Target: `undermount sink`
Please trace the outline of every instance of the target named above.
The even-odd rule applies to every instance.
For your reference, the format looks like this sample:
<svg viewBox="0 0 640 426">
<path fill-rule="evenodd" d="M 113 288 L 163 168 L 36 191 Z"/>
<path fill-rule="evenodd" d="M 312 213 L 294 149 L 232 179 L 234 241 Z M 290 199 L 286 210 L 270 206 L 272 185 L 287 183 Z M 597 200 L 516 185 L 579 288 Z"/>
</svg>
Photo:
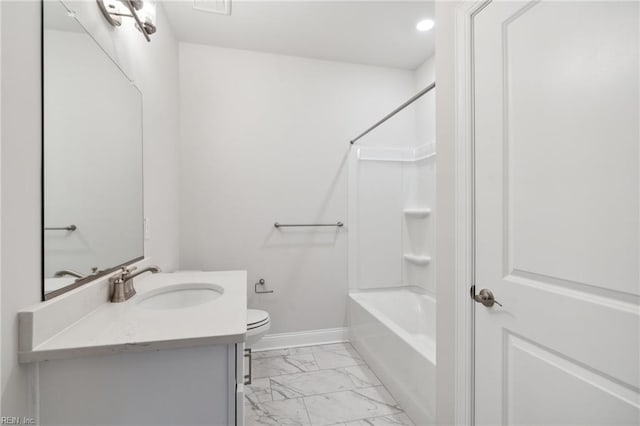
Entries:
<svg viewBox="0 0 640 426">
<path fill-rule="evenodd" d="M 207 283 L 187 283 L 168 286 L 140 295 L 136 303 L 140 308 L 161 310 L 166 309 L 179 309 L 191 307 L 211 302 L 223 295 L 224 291 L 222 287 L 215 284 Z"/>
</svg>

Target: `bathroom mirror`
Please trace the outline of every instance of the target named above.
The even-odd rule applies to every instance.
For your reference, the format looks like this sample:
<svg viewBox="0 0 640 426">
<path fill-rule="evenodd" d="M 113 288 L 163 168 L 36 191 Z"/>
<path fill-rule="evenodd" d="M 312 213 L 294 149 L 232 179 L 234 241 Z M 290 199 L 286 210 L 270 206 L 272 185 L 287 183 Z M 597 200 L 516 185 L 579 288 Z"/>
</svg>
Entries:
<svg viewBox="0 0 640 426">
<path fill-rule="evenodd" d="M 43 96 L 43 301 L 51 298 L 143 257 L 143 185 L 142 162 L 142 98 L 138 89 L 60 1 L 43 1 L 42 38 Z"/>
</svg>

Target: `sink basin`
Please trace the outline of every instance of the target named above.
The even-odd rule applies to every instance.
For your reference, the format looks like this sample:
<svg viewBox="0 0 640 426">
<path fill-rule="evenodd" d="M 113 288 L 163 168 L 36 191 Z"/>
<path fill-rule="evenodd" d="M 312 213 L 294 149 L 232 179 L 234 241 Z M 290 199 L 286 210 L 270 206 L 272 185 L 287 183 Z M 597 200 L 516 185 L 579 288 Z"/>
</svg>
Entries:
<svg viewBox="0 0 640 426">
<path fill-rule="evenodd" d="M 223 295 L 224 291 L 222 287 L 215 284 L 207 283 L 189 283 L 168 286 L 140 295 L 136 303 L 140 308 L 161 310 L 172 309 L 181 309 L 196 306 L 210 302 L 218 298 Z"/>
</svg>

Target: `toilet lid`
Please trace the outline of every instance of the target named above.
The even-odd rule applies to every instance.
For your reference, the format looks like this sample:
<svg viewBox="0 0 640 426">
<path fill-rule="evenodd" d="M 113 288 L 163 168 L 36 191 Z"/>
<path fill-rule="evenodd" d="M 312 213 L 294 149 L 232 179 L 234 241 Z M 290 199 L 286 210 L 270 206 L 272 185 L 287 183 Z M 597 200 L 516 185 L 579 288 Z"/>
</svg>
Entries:
<svg viewBox="0 0 640 426">
<path fill-rule="evenodd" d="M 269 313 L 265 311 L 261 310 L 251 309 L 247 309 L 247 329 L 258 327 L 265 324 L 269 321 Z"/>
</svg>

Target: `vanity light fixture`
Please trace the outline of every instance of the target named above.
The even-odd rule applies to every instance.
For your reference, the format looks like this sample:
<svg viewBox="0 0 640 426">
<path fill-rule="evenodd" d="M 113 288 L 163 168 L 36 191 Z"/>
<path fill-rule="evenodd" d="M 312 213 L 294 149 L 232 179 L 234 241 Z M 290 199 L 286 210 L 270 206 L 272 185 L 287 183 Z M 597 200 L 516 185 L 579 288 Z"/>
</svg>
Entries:
<svg viewBox="0 0 640 426">
<path fill-rule="evenodd" d="M 135 20 L 137 29 L 142 32 L 147 41 L 151 41 L 150 35 L 156 33 L 156 6 L 155 1 L 149 0 L 96 0 L 100 10 L 108 22 L 114 26 L 121 26 L 123 17 L 132 18 Z"/>
<path fill-rule="evenodd" d="M 435 25 L 434 21 L 430 19 L 425 19 L 421 21 L 416 25 L 416 29 L 421 32 L 425 32 L 431 30 Z"/>
</svg>

